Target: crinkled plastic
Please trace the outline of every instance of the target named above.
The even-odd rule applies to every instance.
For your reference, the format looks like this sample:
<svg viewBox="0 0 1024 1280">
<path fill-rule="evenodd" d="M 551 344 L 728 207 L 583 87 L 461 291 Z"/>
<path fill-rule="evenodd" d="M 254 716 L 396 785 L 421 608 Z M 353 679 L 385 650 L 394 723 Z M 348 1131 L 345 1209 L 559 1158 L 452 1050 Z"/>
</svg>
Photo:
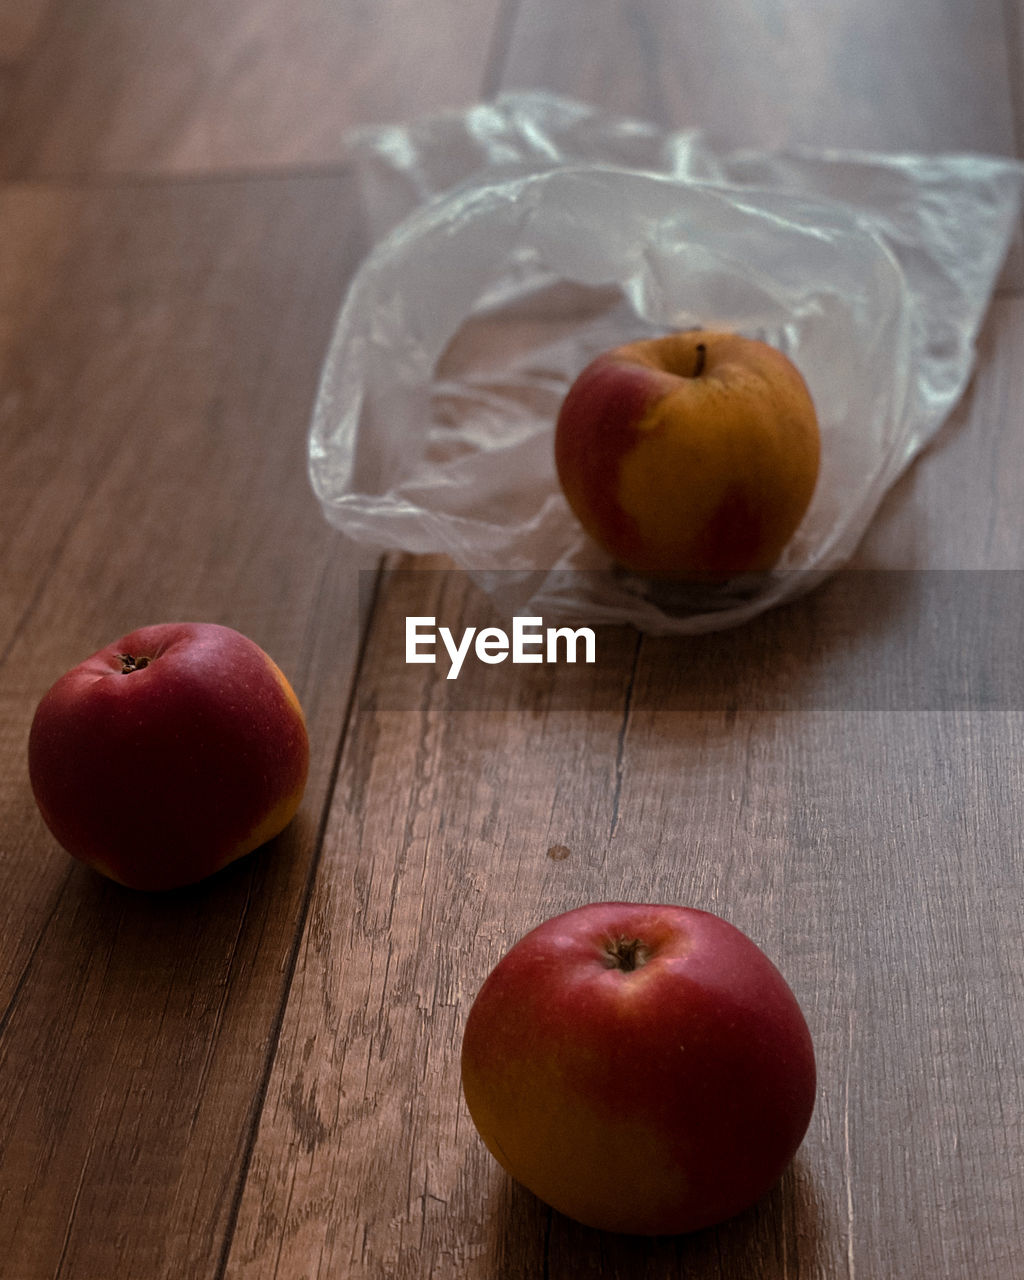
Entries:
<svg viewBox="0 0 1024 1280">
<path fill-rule="evenodd" d="M 524 93 L 411 124 L 363 130 L 352 135 L 351 151 L 376 245 L 353 280 L 329 348 L 310 434 L 310 473 L 327 518 L 354 539 L 385 549 L 445 553 L 510 610 L 555 618 L 631 624 L 650 632 L 700 632 L 736 624 L 817 584 L 848 560 L 887 490 L 938 429 L 969 380 L 976 336 L 1016 226 L 1024 167 L 1014 160 L 968 154 L 931 156 L 825 152 L 716 152 L 699 131 L 670 133 L 547 94 Z M 553 463 L 553 427 L 560 403 L 576 374 L 597 353 L 627 340 L 692 326 L 731 328 L 777 345 L 798 364 L 815 399 L 822 433 L 822 467 L 811 509 L 773 572 L 701 590 L 665 588 L 615 568 L 583 533 L 561 494 Z"/>
</svg>

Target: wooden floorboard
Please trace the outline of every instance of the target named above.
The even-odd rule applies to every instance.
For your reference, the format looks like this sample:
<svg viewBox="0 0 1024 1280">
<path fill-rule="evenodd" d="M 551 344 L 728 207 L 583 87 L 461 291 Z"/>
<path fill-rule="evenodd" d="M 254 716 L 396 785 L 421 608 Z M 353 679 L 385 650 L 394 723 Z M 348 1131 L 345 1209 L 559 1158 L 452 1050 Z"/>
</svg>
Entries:
<svg viewBox="0 0 1024 1280">
<path fill-rule="evenodd" d="M 1022 711 L 1014 689 L 983 711 L 913 665 L 958 660 L 930 643 L 929 608 L 945 599 L 917 575 L 845 580 L 729 637 L 636 642 L 628 631 L 601 632 L 599 668 L 556 679 L 481 668 L 451 684 L 440 669 L 405 667 L 401 647 L 406 615 L 431 615 L 454 630 L 502 622 L 459 574 L 419 572 L 387 582 L 370 638 L 325 847 L 226 1275 L 492 1276 L 797 1275 L 884 1274 L 898 1257 L 908 1273 L 999 1276 L 1011 1264 L 1021 1217 L 1013 1179 L 1024 1123 L 1020 1085 L 1003 1073 L 1024 1046 L 1017 1021 L 1005 1014 L 1020 997 L 1017 872 Z M 505 1183 L 468 1125 L 457 1082 L 462 1018 L 480 982 L 512 941 L 548 915 L 594 900 L 690 903 L 726 916 L 755 937 L 793 981 L 815 1036 L 821 1081 L 816 1115 L 798 1161 L 774 1194 L 735 1223 L 682 1241 L 629 1242 L 578 1228 Z M 968 649 L 985 643 L 987 623 L 968 598 L 960 621 Z"/>
<path fill-rule="evenodd" d="M 654 0 L 350 0 L 0 1 L 0 1275 L 16 1280 L 467 1280 L 913 1278 L 1008 1280 L 1024 1232 L 1020 889 L 1024 720 L 1017 622 L 1024 610 L 1022 491 L 1024 264 L 1020 238 L 981 331 L 973 382 L 930 447 L 887 496 L 846 575 L 736 632 L 681 641 L 602 629 L 597 667 L 468 668 L 459 679 L 404 661 L 404 618 L 427 613 L 454 627 L 506 622 L 462 575 L 396 557 L 378 582 L 375 552 L 350 546 L 326 524 L 306 477 L 306 431 L 335 314 L 370 243 L 345 139 L 352 125 L 406 120 L 512 88 L 542 88 L 673 129 L 701 127 L 715 144 L 1019 153 L 1023 131 L 1021 0 L 842 0 L 837 5 Z M 553 1213 L 502 1174 L 475 1134 L 459 1092 L 457 1057 L 468 1004 L 490 967 L 524 929 L 568 906 L 615 897 L 680 901 L 715 910 L 749 932 L 780 965 L 805 1008 L 817 1046 L 820 1090 L 808 1138 L 779 1186 L 739 1219 L 687 1238 L 646 1240 L 590 1232 Z M 44 828 L 28 788 L 24 745 L 37 699 L 68 666 L 135 625 L 176 617 L 228 622 L 263 645 L 293 681 L 310 723 L 314 765 L 300 816 L 276 842 L 203 885 L 161 897 L 126 892 L 67 859 Z"/>
<path fill-rule="evenodd" d="M 219 1253 L 285 983 L 340 735 L 358 636 L 357 553 L 328 531 L 305 478 L 304 439 L 321 357 L 358 240 L 338 231 L 352 202 L 344 182 L 326 178 L 79 191 L 42 186 L 0 192 L 0 243 L 20 270 L 5 321 L 2 368 L 5 489 L 0 524 L 5 566 L 0 704 L 5 767 L 0 785 L 4 819 L 0 1147 L 0 1243 L 8 1275 L 26 1280 L 42 1274 L 199 1276 Z M 207 887 L 155 899 L 101 883 L 57 849 L 34 811 L 24 772 L 24 745 L 36 699 L 64 669 L 136 625 L 175 618 L 221 621 L 257 639 L 291 677 L 309 718 L 314 760 L 301 817 L 283 838 Z M 120 1221 L 121 1229 L 95 1230 L 100 1220 Z"/>
<path fill-rule="evenodd" d="M 39 176 L 240 170 L 338 162 L 345 154 L 344 133 L 352 124 L 402 120 L 426 110 L 466 104 L 477 98 L 488 61 L 499 0 L 483 0 L 468 7 L 457 0 L 381 0 L 375 4 L 303 0 L 286 6 L 278 0 L 218 0 L 214 4 L 152 0 L 141 8 L 131 0 L 101 0 L 84 6 L 72 0 L 54 0 L 48 38 L 11 83 L 0 148 L 0 175 Z"/>
</svg>

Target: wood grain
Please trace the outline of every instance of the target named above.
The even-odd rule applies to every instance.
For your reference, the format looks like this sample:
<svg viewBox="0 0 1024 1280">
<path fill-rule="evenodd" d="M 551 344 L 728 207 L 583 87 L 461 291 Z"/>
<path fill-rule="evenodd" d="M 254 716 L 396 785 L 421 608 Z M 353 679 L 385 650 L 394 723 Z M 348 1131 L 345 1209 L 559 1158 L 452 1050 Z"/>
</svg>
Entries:
<svg viewBox="0 0 1024 1280">
<path fill-rule="evenodd" d="M 72 0 L 54 0 L 47 41 L 12 81 L 0 145 L 0 173 L 17 176 L 229 170 L 334 163 L 344 156 L 344 131 L 354 123 L 401 120 L 424 111 L 475 100 L 486 69 L 499 0 L 482 0 L 469 6 L 454 0 L 353 0 L 340 4 L 325 0 L 218 0 L 214 3 L 150 0 L 142 9 L 132 0 L 104 0 L 84 6 Z"/>
<path fill-rule="evenodd" d="M 617 0 L 349 1 L 215 0 L 0 3 L 0 1273 L 15 1280 L 124 1278 L 502 1280 L 940 1276 L 945 1280 L 1004 1280 L 1015 1273 L 1024 1224 L 1024 1058 L 1021 851 L 1024 714 L 1018 621 L 1024 604 L 1020 254 L 983 329 L 975 381 L 938 439 L 887 498 L 850 571 L 812 595 L 730 634 L 674 641 L 603 629 L 597 667 L 467 669 L 459 679 L 403 661 L 404 617 L 424 612 L 455 628 L 505 622 L 464 578 L 424 561 L 391 570 L 374 597 L 373 554 L 354 551 L 326 529 L 304 474 L 305 431 L 335 307 L 365 247 L 351 172 L 337 166 L 350 124 L 403 119 L 509 87 L 542 86 L 673 127 L 702 126 L 720 143 L 1016 152 L 1023 134 L 1021 0 L 843 0 L 838 6 Z M 809 1136 L 780 1185 L 752 1210 L 720 1228 L 676 1240 L 636 1240 L 590 1232 L 554 1214 L 502 1175 L 477 1138 L 460 1098 L 457 1064 L 462 1025 L 478 984 L 515 937 L 542 918 L 591 899 L 686 901 L 727 915 L 776 959 L 805 1007 L 817 1045 L 821 1088 Z M 64 668 L 132 625 L 175 616 L 213 618 L 248 632 L 282 664 L 308 711 L 315 764 L 300 818 L 276 843 L 204 885 L 160 898 L 127 893 L 69 862 L 45 832 L 28 791 L 23 748 L 36 699 Z"/>
<path fill-rule="evenodd" d="M 304 439 L 320 358 L 358 238 L 344 231 L 350 192 L 335 178 L 71 191 L 37 186 L 0 192 L 0 242 L 17 268 L 5 303 L 2 350 L 4 494 L 0 523 L 5 568 L 0 659 L 3 942 L 0 957 L 0 1249 L 11 1277 L 203 1275 L 219 1256 L 274 1029 L 313 858 L 357 644 L 357 558 L 327 531 L 304 474 Z M 23 750 L 35 701 L 63 670 L 136 624 L 201 617 L 233 625 L 266 647 L 292 679 L 309 717 L 313 754 L 311 781 L 299 820 L 280 840 L 203 887 L 155 899 L 101 883 L 57 849 L 32 807 Z"/>
<path fill-rule="evenodd" d="M 629 631 L 602 631 L 600 668 L 520 675 L 508 666 L 453 685 L 431 667 L 405 667 L 401 646 L 405 615 L 428 614 L 454 629 L 500 621 L 458 574 L 422 572 L 391 580 L 376 614 L 318 877 L 226 1274 L 230 1276 L 488 1277 L 884 1275 L 898 1257 L 905 1273 L 1000 1277 L 1011 1262 L 1024 1211 L 1013 1181 L 1024 1143 L 1021 1083 L 1004 1072 L 1023 1047 L 1019 1021 L 991 1012 L 1020 1000 L 1024 953 L 1017 934 L 1022 712 L 1017 694 L 996 710 L 932 707 L 890 687 L 865 700 L 863 671 L 893 662 L 908 616 L 893 624 L 877 589 L 857 595 L 856 630 L 830 635 L 828 590 L 730 636 L 639 642 Z M 504 1177 L 483 1150 L 461 1101 L 457 1069 L 462 1026 L 477 985 L 514 939 L 542 918 L 586 901 L 621 899 L 684 902 L 721 913 L 755 937 L 791 979 L 816 1038 L 821 1083 L 815 1120 L 798 1160 L 776 1192 L 735 1222 L 684 1240 L 634 1241 L 587 1231 L 549 1212 Z M 860 661 L 840 658 L 843 641 L 860 647 Z M 765 673 L 790 673 L 766 693 Z"/>
<path fill-rule="evenodd" d="M 983 649 L 993 609 L 971 613 L 975 578 L 956 578 L 962 628 L 949 645 L 928 647 L 936 584 L 923 567 L 1021 569 L 1016 423 L 1001 408 L 1018 397 L 1010 369 L 1020 302 L 1005 299 L 985 330 L 978 380 L 941 439 L 891 497 L 858 562 L 888 575 L 825 592 L 733 636 L 687 644 L 616 637 L 599 686 L 620 704 L 576 702 L 578 673 L 560 673 L 552 691 L 505 675 L 454 690 L 437 675 L 407 675 L 390 635 L 406 613 L 452 610 L 452 627 L 482 622 L 486 606 L 450 586 L 393 582 L 381 598 L 299 963 L 310 983 L 293 987 L 228 1264 L 229 1276 L 788 1276 L 901 1273 L 1001 1276 L 1010 1263 L 1023 1212 L 1012 1178 L 1022 1150 L 1021 1088 L 1002 1074 L 1021 1048 L 1015 1026 L 987 1017 L 983 1051 L 974 1036 L 986 1003 L 1019 999 L 1020 947 L 1004 941 L 1021 899 L 1017 890 L 1021 709 L 1012 678 L 987 710 L 945 684 L 959 650 Z M 598 1236 L 552 1215 L 504 1178 L 481 1150 L 458 1098 L 458 1033 L 476 986 L 511 941 L 540 918 L 592 898 L 689 901 L 727 915 L 761 942 L 792 980 L 816 1033 L 822 1082 L 815 1120 L 799 1159 L 775 1194 L 737 1222 L 687 1240 L 642 1242 Z M 581 10 L 532 7 L 522 6 L 503 84 L 538 83 L 673 124 L 702 123 L 727 141 L 745 141 L 755 119 L 759 141 L 1013 149 L 999 9 L 986 8 L 959 71 L 978 87 L 977 112 L 961 111 L 962 86 L 934 74 L 934 60 L 961 58 L 966 12 L 951 5 L 925 15 L 927 57 L 857 63 L 859 43 L 840 25 L 853 83 L 843 86 L 844 112 L 820 112 L 833 35 L 815 27 L 808 45 L 796 9 L 772 60 L 740 21 L 699 27 L 718 43 L 713 59 L 662 7 L 610 5 L 585 19 L 604 39 L 587 43 Z M 706 74 L 723 65 L 761 76 L 753 87 L 701 82 L 697 48 Z M 882 15 L 860 5 L 855 16 L 875 49 Z M 781 60 L 790 45 L 810 64 Z M 887 92 L 902 111 L 878 110 Z M 950 1168 L 949 1143 L 964 1160 Z"/>
<path fill-rule="evenodd" d="M 465 578 L 418 572 L 401 576 L 401 589 L 385 589 L 367 643 L 368 679 L 361 676 L 354 734 L 343 760 L 322 865 L 300 954 L 301 989 L 293 992 L 242 1206 L 227 1275 L 491 1276 L 495 1243 L 505 1230 L 492 1197 L 478 1190 L 494 1182 L 460 1110 L 455 1065 L 467 999 L 523 914 L 555 901 L 572 868 L 547 851 L 567 843 L 585 865 L 611 822 L 615 744 L 636 640 L 623 634 L 610 640 L 616 655 L 602 681 L 581 673 L 576 688 L 582 709 L 552 710 L 550 679 L 505 697 L 482 681 L 483 709 L 447 712 L 448 682 L 428 683 L 403 661 L 406 613 L 432 614 L 455 623 L 467 607 Z M 600 771 L 600 789 L 581 791 L 577 784 L 592 766 Z"/>
</svg>

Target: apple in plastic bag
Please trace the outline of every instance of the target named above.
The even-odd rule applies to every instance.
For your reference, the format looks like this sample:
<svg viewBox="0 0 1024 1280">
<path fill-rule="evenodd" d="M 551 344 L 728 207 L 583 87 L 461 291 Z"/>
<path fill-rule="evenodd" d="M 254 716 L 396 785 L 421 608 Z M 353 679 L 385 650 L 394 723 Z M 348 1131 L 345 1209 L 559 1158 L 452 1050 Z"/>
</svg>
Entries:
<svg viewBox="0 0 1024 1280">
<path fill-rule="evenodd" d="M 719 580 L 772 568 L 811 504 L 819 469 L 820 436 L 815 406 L 803 377 L 786 354 L 763 342 L 729 332 L 697 330 L 629 343 L 596 357 L 576 378 L 562 404 L 555 429 L 555 462 L 562 490 L 585 531 L 620 565 L 649 576 L 680 580 Z"/>
<path fill-rule="evenodd" d="M 28 743 L 29 776 L 37 804 L 52 834 L 70 854 L 122 885 L 143 890 L 167 890 L 201 880 L 274 837 L 292 820 L 301 800 L 308 772 L 309 746 L 304 714 L 288 681 L 270 657 L 254 642 L 231 628 L 207 623 L 171 623 L 144 627 L 111 643 L 63 675 L 43 697 L 35 712 Z"/>
<path fill-rule="evenodd" d="M 815 1100 L 816 1072 L 812 1041 L 801 1008 L 779 971 L 747 935 L 714 914 L 678 906 L 596 902 L 548 920 L 518 941 L 490 973 L 471 1007 L 462 1045 L 462 1085 L 469 1112 L 486 1145 L 506 1171 L 556 1210 L 591 1227 L 634 1234 L 677 1234 L 720 1223 L 755 1202 L 779 1179 L 806 1133 Z"/>
</svg>

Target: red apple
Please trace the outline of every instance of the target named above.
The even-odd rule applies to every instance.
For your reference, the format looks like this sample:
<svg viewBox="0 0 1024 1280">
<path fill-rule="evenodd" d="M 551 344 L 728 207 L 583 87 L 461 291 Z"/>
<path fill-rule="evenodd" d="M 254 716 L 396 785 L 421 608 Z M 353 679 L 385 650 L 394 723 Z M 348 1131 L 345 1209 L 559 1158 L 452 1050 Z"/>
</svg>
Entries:
<svg viewBox="0 0 1024 1280">
<path fill-rule="evenodd" d="M 752 1204 L 778 1180 L 806 1133 L 814 1103 L 816 1073 L 811 1037 L 798 1003 L 777 969 L 748 937 L 716 915 L 676 905 L 590 904 L 544 922 L 515 944 L 488 976 L 469 1013 L 462 1047 L 462 1083 L 469 1112 L 486 1145 L 505 1170 L 552 1207 L 591 1227 L 636 1234 L 676 1234 L 716 1224 Z"/>
<path fill-rule="evenodd" d="M 140 890 L 168 889 L 199 881 L 272 838 L 290 822 L 301 800 L 308 770 L 309 748 L 303 712 L 285 676 L 261 648 L 234 629 L 207 623 L 173 623 L 144 627 L 108 645 L 61 677 L 42 698 L 33 719 L 28 747 L 30 781 L 42 816 L 59 843 L 71 854 L 121 884 Z"/>
<path fill-rule="evenodd" d="M 617 563 L 639 572 L 670 579 L 713 580 L 772 568 L 799 525 L 811 501 L 819 469 L 820 439 L 815 408 L 803 377 L 785 354 L 768 344 L 728 332 L 699 330 L 631 343 L 602 354 L 578 375 L 562 405 L 555 428 L 555 462 L 563 493 L 585 530 Z"/>
</svg>

